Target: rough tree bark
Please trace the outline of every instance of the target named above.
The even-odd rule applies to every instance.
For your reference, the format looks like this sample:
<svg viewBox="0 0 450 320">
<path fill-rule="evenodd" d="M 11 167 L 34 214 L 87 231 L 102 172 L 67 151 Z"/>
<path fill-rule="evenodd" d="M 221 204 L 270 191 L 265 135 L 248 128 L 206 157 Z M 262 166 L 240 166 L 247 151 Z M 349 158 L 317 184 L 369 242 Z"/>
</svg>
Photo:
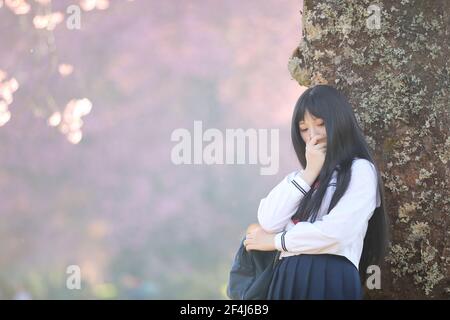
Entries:
<svg viewBox="0 0 450 320">
<path fill-rule="evenodd" d="M 450 149 L 449 124 L 449 95 L 450 79 L 449 50 L 450 2 L 446 0 L 433 1 L 415 0 L 356 1 L 305 0 L 303 15 L 303 38 L 290 59 L 288 66 L 292 77 L 305 87 L 320 83 L 331 83 L 344 92 L 350 100 L 382 173 L 386 195 L 387 208 L 390 221 L 391 243 L 389 254 L 381 268 L 382 281 L 381 290 L 367 290 L 367 298 L 448 298 L 450 293 L 449 203 Z"/>
</svg>

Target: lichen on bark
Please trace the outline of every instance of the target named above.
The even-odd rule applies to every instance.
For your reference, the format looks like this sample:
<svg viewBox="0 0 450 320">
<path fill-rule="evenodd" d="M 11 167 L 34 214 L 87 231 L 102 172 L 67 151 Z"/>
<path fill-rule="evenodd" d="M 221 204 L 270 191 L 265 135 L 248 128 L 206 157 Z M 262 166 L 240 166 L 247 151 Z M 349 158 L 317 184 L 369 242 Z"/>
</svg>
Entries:
<svg viewBox="0 0 450 320">
<path fill-rule="evenodd" d="M 382 269 L 382 289 L 366 291 L 368 298 L 448 298 L 450 294 L 450 250 L 449 246 L 450 196 L 449 192 L 450 160 L 449 114 L 450 68 L 449 59 L 450 27 L 450 1 L 440 0 L 431 2 L 418 0 L 389 0 L 375 2 L 363 0 L 340 1 L 324 0 L 305 0 L 303 12 L 303 38 L 289 59 L 288 68 L 293 78 L 303 87 L 323 83 L 332 84 L 345 93 L 351 102 L 358 120 L 370 144 L 383 178 L 391 233 L 391 248 Z M 380 25 L 369 24 L 377 17 Z"/>
</svg>

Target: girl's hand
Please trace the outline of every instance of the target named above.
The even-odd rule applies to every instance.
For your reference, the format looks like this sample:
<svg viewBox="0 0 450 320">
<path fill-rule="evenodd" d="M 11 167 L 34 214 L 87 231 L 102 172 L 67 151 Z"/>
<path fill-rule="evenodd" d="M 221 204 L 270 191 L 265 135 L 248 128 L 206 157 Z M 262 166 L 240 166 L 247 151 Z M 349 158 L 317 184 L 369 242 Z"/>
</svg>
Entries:
<svg viewBox="0 0 450 320">
<path fill-rule="evenodd" d="M 312 138 L 306 143 L 305 154 L 306 161 L 307 161 L 305 170 L 314 176 L 318 176 L 321 170 L 325 160 L 327 145 L 326 141 L 322 143 L 318 143 L 318 139 L 319 140 L 325 137 L 322 135 L 317 135 Z"/>
<path fill-rule="evenodd" d="M 271 251 L 276 250 L 275 246 L 274 241 L 275 234 L 268 233 L 262 229 L 262 227 L 258 224 L 251 224 L 247 229 L 246 238 L 244 241 L 244 245 L 247 251 L 252 250 L 267 251 Z"/>
</svg>

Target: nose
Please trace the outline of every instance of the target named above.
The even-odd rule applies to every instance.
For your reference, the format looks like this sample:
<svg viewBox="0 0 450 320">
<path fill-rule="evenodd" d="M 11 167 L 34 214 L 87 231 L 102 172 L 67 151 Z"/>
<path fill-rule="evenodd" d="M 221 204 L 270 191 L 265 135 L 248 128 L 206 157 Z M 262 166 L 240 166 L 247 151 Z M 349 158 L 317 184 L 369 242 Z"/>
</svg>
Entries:
<svg viewBox="0 0 450 320">
<path fill-rule="evenodd" d="M 319 134 L 316 129 L 312 128 L 310 131 L 310 139 Z"/>
</svg>

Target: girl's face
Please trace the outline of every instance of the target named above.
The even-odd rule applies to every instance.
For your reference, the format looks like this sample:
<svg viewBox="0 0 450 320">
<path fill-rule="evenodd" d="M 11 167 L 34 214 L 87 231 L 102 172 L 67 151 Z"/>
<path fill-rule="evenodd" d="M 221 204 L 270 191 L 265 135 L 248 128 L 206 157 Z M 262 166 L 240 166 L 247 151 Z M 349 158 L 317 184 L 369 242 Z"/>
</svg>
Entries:
<svg viewBox="0 0 450 320">
<path fill-rule="evenodd" d="M 306 143 L 313 137 L 317 135 L 323 135 L 323 138 L 319 139 L 317 143 L 327 143 L 326 134 L 326 129 L 325 124 L 323 119 L 317 118 L 312 115 L 306 110 L 304 115 L 304 119 L 299 123 L 300 132 L 301 136 L 305 143 Z"/>
</svg>

